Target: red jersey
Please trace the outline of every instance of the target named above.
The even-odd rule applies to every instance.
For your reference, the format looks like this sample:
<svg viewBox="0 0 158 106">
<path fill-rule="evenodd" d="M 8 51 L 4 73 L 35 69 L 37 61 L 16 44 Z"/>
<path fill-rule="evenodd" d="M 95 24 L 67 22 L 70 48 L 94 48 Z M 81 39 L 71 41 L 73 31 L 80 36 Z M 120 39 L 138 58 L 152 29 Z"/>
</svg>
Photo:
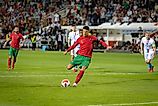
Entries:
<svg viewBox="0 0 158 106">
<path fill-rule="evenodd" d="M 20 33 L 16 34 L 15 32 L 12 32 L 10 36 L 11 42 L 10 46 L 14 48 L 19 49 L 20 43 L 21 38 L 23 40 L 24 40 L 23 35 Z"/>
<path fill-rule="evenodd" d="M 68 52 L 73 49 L 79 44 L 80 44 L 80 48 L 77 52 L 77 54 L 84 56 L 89 57 L 91 58 L 92 56 L 93 46 L 93 42 L 98 40 L 97 37 L 93 36 L 80 36 L 74 44 L 67 49 Z M 100 43 L 105 47 L 107 47 L 107 44 L 101 40 L 100 39 Z"/>
</svg>

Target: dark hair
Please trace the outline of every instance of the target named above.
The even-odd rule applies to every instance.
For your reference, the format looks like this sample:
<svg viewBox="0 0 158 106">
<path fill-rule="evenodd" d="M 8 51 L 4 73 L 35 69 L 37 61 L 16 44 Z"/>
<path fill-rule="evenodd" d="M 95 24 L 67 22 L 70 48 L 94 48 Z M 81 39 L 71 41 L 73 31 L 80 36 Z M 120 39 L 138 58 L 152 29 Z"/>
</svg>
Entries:
<svg viewBox="0 0 158 106">
<path fill-rule="evenodd" d="M 19 29 L 19 26 L 17 25 L 15 25 L 14 28 L 18 27 Z"/>
<path fill-rule="evenodd" d="M 89 30 L 89 27 L 88 26 L 84 26 L 83 29 Z"/>
</svg>

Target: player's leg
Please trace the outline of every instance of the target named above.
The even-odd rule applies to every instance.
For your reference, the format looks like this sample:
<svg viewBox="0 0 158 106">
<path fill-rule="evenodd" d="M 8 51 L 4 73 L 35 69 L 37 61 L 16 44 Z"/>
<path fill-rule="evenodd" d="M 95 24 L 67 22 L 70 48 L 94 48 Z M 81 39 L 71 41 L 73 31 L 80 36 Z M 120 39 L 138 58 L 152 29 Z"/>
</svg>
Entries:
<svg viewBox="0 0 158 106">
<path fill-rule="evenodd" d="M 11 68 L 11 61 L 13 54 L 13 49 L 14 48 L 10 47 L 8 55 L 8 68 L 9 72 Z"/>
<path fill-rule="evenodd" d="M 71 56 L 71 61 L 73 61 L 75 56 L 74 55 L 74 50 L 71 50 L 70 54 Z M 71 69 L 73 70 L 74 71 L 75 71 L 75 67 Z"/>
<path fill-rule="evenodd" d="M 144 58 L 148 68 L 148 72 L 150 72 L 151 68 L 150 67 L 150 63 L 149 65 L 150 62 L 148 58 L 149 54 L 150 53 L 144 53 Z"/>
<path fill-rule="evenodd" d="M 68 63 L 67 70 L 73 69 L 72 68 L 74 67 L 74 65 L 70 63 L 69 65 Z"/>
<path fill-rule="evenodd" d="M 73 85 L 73 87 L 76 87 L 79 82 L 83 76 L 85 71 L 87 68 L 86 66 L 82 66 L 82 67 L 79 72 L 77 76 L 76 75 L 76 79 Z"/>
<path fill-rule="evenodd" d="M 75 48 L 74 51 L 74 57 L 77 57 L 77 52 L 79 49 L 80 48 Z M 78 65 L 74 66 L 73 72 L 77 72 L 78 70 Z"/>
<path fill-rule="evenodd" d="M 154 57 L 154 53 L 149 53 L 147 62 L 148 64 L 148 66 L 150 70 L 150 72 L 154 72 L 154 67 L 151 62 Z"/>
<path fill-rule="evenodd" d="M 148 72 L 151 72 L 152 64 L 150 63 L 150 59 L 148 59 L 147 58 L 146 63 L 148 67 Z"/>
<path fill-rule="evenodd" d="M 74 66 L 81 64 L 81 61 L 80 56 L 78 56 L 74 58 L 73 61 L 71 61 L 69 65 L 67 67 L 68 70 L 72 69 Z"/>
<path fill-rule="evenodd" d="M 73 85 L 75 88 L 83 76 L 85 71 L 88 67 L 91 61 L 91 58 L 83 56 L 81 56 L 82 60 L 80 61 L 82 61 L 80 67 L 81 65 L 81 68 L 77 76 L 76 75 L 76 79 Z"/>
<path fill-rule="evenodd" d="M 74 50 L 71 50 L 70 53 L 71 57 L 71 61 L 73 61 L 74 57 Z"/>
<path fill-rule="evenodd" d="M 19 50 L 15 49 L 14 48 L 13 56 L 12 69 L 14 69 L 15 65 L 17 58 L 16 60 Z"/>
</svg>

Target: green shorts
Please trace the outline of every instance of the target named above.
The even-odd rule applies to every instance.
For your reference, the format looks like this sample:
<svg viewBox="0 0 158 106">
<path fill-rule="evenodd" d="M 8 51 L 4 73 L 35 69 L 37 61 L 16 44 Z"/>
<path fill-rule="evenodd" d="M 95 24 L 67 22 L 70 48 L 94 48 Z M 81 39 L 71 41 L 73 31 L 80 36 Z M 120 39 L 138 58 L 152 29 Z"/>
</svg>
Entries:
<svg viewBox="0 0 158 106">
<path fill-rule="evenodd" d="M 11 56 L 17 57 L 19 50 L 19 49 L 14 48 L 10 47 L 9 52 L 9 56 L 10 56 L 13 57 Z"/>
<path fill-rule="evenodd" d="M 91 62 L 91 58 L 85 56 L 77 55 L 74 59 L 74 60 L 69 63 L 72 64 L 74 66 L 80 65 L 79 66 L 80 69 L 82 66 L 86 66 L 87 69 L 88 67 Z"/>
</svg>

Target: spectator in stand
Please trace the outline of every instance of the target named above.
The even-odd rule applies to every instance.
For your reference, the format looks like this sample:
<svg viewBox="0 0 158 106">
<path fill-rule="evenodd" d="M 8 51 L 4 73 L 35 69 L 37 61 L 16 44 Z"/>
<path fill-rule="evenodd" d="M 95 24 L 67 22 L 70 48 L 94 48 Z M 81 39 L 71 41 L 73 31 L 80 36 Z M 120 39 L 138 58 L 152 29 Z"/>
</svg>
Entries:
<svg viewBox="0 0 158 106">
<path fill-rule="evenodd" d="M 57 45 L 57 49 L 58 51 L 62 51 L 63 49 L 63 36 L 61 30 L 59 30 L 56 36 Z"/>
</svg>

